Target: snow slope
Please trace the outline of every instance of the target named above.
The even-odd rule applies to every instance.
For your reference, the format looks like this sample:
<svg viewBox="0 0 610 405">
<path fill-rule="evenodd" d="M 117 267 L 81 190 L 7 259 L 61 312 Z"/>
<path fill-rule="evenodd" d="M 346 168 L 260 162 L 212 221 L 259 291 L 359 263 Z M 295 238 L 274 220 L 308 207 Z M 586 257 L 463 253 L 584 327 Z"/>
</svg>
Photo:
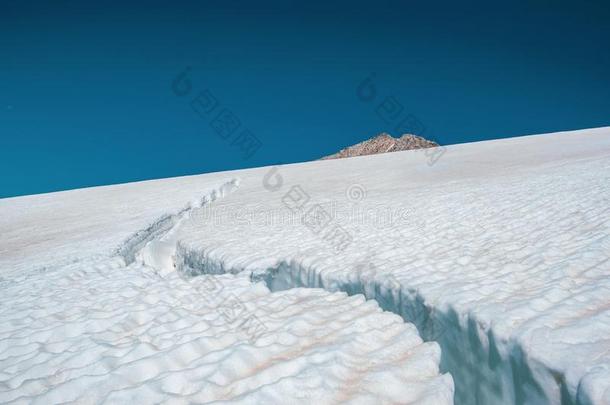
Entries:
<svg viewBox="0 0 610 405">
<path fill-rule="evenodd" d="M 0 336 L 0 400 L 70 400 L 94 390 L 97 400 L 140 398 L 198 402 L 216 398 L 249 401 L 306 400 L 298 395 L 318 396 L 323 403 L 354 402 L 451 402 L 454 381 L 456 404 L 535 403 L 610 404 L 610 127 L 451 146 L 432 167 L 422 150 L 254 169 L 0 200 L 0 284 L 3 291 L 0 318 L 7 326 Z M 244 315 L 255 311 L 263 332 L 254 339 L 250 327 L 232 329 L 225 305 L 198 302 L 211 291 L 197 292 L 199 280 L 219 280 Z M 424 340 L 440 343 L 442 376 L 437 372 L 437 343 L 421 344 L 414 329 L 378 306 L 414 324 Z M 328 341 L 319 337 L 331 329 L 335 332 Z M 207 326 L 211 318 L 222 321 L 216 328 Z M 340 294 L 363 294 L 372 301 Z M 224 355 L 236 361 L 222 367 Z M 212 367 L 222 368 L 220 381 Z M 196 302 L 204 309 L 188 307 Z"/>
<path fill-rule="evenodd" d="M 449 374 L 439 375 L 440 350 L 436 343 L 423 343 L 415 327 L 392 313 L 382 311 L 376 302 L 318 289 L 300 289 L 271 293 L 263 282 L 253 283 L 248 274 L 183 277 L 176 270 L 163 271 L 177 241 L 173 237 L 194 210 L 234 191 L 240 183 L 228 173 L 214 175 L 81 190 L 0 201 L 1 222 L 0 291 L 0 403 L 159 403 L 207 403 L 217 401 L 252 404 L 267 403 L 403 403 L 440 404 L 453 402 L 453 382 Z M 160 256 L 158 266 L 148 266 L 142 262 Z"/>
</svg>

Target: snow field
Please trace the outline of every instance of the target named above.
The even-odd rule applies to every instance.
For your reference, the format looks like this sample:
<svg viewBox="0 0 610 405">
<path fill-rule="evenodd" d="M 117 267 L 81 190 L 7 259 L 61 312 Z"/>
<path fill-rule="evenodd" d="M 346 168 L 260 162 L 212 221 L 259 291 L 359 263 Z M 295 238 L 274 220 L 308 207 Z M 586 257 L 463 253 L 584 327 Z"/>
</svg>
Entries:
<svg viewBox="0 0 610 405">
<path fill-rule="evenodd" d="M 0 200 L 0 323 L 0 398 L 1 402 L 120 401 L 203 402 L 214 399 L 249 402 L 388 402 L 451 403 L 455 381 L 455 404 L 610 404 L 610 211 L 610 128 L 448 146 L 443 157 L 431 168 L 421 154 L 411 152 L 281 166 L 138 183 Z M 214 192 L 221 197 L 208 206 L 230 216 L 214 220 L 200 207 Z M 279 220 L 255 220 L 250 214 L 280 213 Z M 396 313 L 419 330 L 380 308 Z M 349 196 L 352 189 L 361 190 L 358 199 Z M 398 216 L 379 220 L 388 210 Z"/>
<path fill-rule="evenodd" d="M 175 273 L 162 277 L 152 269 L 136 263 L 126 267 L 121 258 L 100 258 L 48 270 L 33 277 L 16 278 L 2 286 L 0 313 L 4 325 L 0 334 L 0 403 L 114 403 L 137 402 L 204 403 L 212 401 L 229 401 L 233 403 L 381 403 L 451 403 L 453 386 L 450 375 L 438 375 L 439 349 L 435 343 L 423 343 L 413 325 L 406 324 L 397 316 L 380 310 L 375 302 L 317 289 L 300 289 L 272 294 L 262 283 L 252 284 L 248 277 L 228 275 L 182 279 Z"/>
</svg>

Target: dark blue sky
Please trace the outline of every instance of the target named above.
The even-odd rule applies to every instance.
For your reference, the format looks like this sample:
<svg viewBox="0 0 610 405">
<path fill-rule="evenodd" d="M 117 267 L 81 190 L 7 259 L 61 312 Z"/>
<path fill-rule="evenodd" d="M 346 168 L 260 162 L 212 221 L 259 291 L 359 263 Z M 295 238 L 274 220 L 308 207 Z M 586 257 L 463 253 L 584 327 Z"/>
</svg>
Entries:
<svg viewBox="0 0 610 405">
<path fill-rule="evenodd" d="M 112 3 L 3 1 L 0 6 L 0 197 L 314 159 L 386 130 L 396 136 L 399 124 L 443 144 L 610 125 L 610 6 L 599 3 L 536 2 L 501 4 L 450 2 L 277 2 L 145 2 L 131 5 Z M 172 80 L 189 65 L 189 93 L 179 97 L 172 89 Z M 245 142 L 257 139 L 261 145 L 249 159 L 244 159 Z M 375 94 L 358 92 L 360 83 L 372 74 Z M 178 83 L 179 94 L 187 92 L 184 81 Z"/>
</svg>

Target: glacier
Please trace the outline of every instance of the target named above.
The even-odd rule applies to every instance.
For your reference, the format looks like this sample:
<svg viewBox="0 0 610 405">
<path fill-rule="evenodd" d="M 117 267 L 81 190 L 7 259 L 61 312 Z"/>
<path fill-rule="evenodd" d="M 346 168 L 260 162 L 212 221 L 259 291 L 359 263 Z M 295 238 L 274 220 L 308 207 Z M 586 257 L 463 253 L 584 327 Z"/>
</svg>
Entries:
<svg viewBox="0 0 610 405">
<path fill-rule="evenodd" d="M 320 403 L 610 404 L 610 127 L 449 146 L 432 167 L 420 150 L 166 179 L 0 200 L 0 286 L 3 292 L 0 314 L 0 402 L 205 402 L 217 400 L 246 403 Z"/>
</svg>

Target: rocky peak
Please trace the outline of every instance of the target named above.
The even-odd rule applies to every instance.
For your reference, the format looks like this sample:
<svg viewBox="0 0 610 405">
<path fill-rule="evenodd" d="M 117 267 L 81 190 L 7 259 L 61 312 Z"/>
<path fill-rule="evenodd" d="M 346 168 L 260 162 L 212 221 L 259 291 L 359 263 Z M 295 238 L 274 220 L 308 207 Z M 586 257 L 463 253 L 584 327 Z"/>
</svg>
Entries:
<svg viewBox="0 0 610 405">
<path fill-rule="evenodd" d="M 323 157 L 322 160 L 342 158 L 368 155 L 391 152 L 407 150 L 427 148 L 439 146 L 436 142 L 430 141 L 422 137 L 410 134 L 405 134 L 398 138 L 396 138 L 386 133 L 382 133 L 374 137 L 349 147 L 345 148 L 334 154 Z"/>
</svg>

